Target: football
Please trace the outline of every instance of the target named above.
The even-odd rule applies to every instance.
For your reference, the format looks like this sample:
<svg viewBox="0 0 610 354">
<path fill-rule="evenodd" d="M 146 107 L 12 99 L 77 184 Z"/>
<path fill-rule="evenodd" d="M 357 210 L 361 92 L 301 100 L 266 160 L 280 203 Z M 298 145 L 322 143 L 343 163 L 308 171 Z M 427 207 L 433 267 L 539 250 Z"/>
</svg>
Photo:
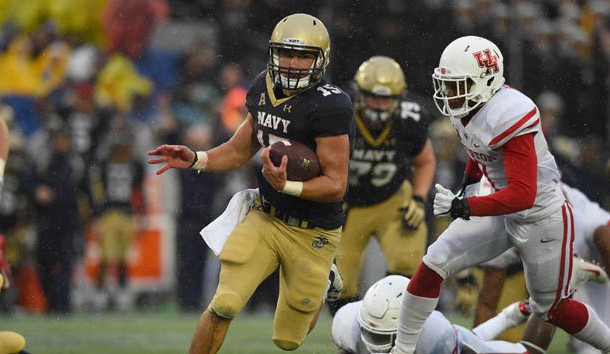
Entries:
<svg viewBox="0 0 610 354">
<path fill-rule="evenodd" d="M 301 142 L 290 140 L 292 141 L 280 141 L 276 142 L 270 146 L 270 158 L 275 166 L 279 166 L 284 155 L 288 156 L 287 169 L 287 179 L 293 181 L 306 181 L 320 175 L 322 171 L 316 153 L 310 148 Z"/>
</svg>

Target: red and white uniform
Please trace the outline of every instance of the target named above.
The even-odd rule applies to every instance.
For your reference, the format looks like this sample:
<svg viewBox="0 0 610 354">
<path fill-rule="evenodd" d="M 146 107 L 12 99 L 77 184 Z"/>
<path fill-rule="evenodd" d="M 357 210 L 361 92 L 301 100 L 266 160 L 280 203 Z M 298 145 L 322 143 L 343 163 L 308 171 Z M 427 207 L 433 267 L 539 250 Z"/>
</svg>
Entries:
<svg viewBox="0 0 610 354">
<path fill-rule="evenodd" d="M 424 324 L 421 335 L 418 340 L 415 354 L 444 354 L 451 353 L 460 354 L 465 347 L 478 353 L 513 354 L 526 354 L 527 350 L 522 344 L 482 337 L 481 333 L 499 333 L 512 326 L 504 319 L 503 314 L 496 316 L 493 321 L 488 321 L 480 325 L 472 331 L 464 327 L 452 324 L 441 312 L 433 311 Z M 358 301 L 344 305 L 338 310 L 333 319 L 331 330 L 331 337 L 337 347 L 352 354 L 371 354 L 361 339 L 358 321 L 358 316 L 363 301 Z"/>
<path fill-rule="evenodd" d="M 560 175 L 553 157 L 548 150 L 541 128 L 538 109 L 530 99 L 518 91 L 505 86 L 492 97 L 466 124 L 460 119 L 450 118 L 469 157 L 466 173 L 475 178 L 485 175 L 489 180 L 495 192 L 489 195 L 468 197 L 472 216 L 471 220 L 456 219 L 429 248 L 423 262 L 445 279 L 463 269 L 482 263 L 499 255 L 514 245 L 523 256 L 525 272 L 530 293 L 532 310 L 538 313 L 545 313 L 561 299 L 569 294 L 568 285 L 571 272 L 572 244 L 573 240 L 572 213 L 558 187 Z"/>
<path fill-rule="evenodd" d="M 594 233 L 596 228 L 602 225 L 610 224 L 610 213 L 599 206 L 599 204 L 590 200 L 579 190 L 563 184 L 560 186 L 566 198 L 573 207 L 575 221 L 575 233 L 574 250 L 581 258 L 589 260 L 594 260 L 602 263 L 602 259 L 593 242 Z M 602 284 L 591 282 L 587 282 L 580 287 L 574 294 L 574 298 L 585 303 L 595 310 L 600 319 L 607 325 L 610 325 L 610 283 Z M 586 354 L 601 353 L 600 351 L 585 343 L 574 339 L 572 344 L 578 354 Z"/>
</svg>

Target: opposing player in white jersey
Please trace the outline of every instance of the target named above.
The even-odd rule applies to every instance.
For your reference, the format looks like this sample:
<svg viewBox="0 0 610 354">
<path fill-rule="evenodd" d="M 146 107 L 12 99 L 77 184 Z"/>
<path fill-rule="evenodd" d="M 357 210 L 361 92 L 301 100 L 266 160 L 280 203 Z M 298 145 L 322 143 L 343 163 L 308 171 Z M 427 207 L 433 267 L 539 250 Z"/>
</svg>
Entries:
<svg viewBox="0 0 610 354">
<path fill-rule="evenodd" d="M 332 338 L 342 354 L 388 353 L 392 347 L 396 335 L 398 318 L 402 297 L 409 280 L 406 276 L 390 275 L 378 281 L 369 288 L 363 300 L 347 304 L 339 309 L 333 320 L 332 327 Z M 458 325 L 452 325 L 442 313 L 434 311 L 426 321 L 417 344 L 417 353 L 428 354 L 464 353 L 468 350 L 475 353 L 527 353 L 527 349 L 522 344 L 503 341 L 494 341 L 494 337 L 506 329 L 517 325 L 528 319 L 529 313 L 526 305 L 522 303 L 514 303 L 506 308 L 492 319 L 471 330 Z"/>
<path fill-rule="evenodd" d="M 606 353 L 610 353 L 610 329 L 601 321 L 593 310 L 577 300 L 570 299 L 569 282 L 572 270 L 573 213 L 558 187 L 560 175 L 554 158 L 549 151 L 541 128 L 538 109 L 532 100 L 517 90 L 504 85 L 502 54 L 495 44 L 481 37 L 467 36 L 456 39 L 446 47 L 433 74 L 435 103 L 441 112 L 448 117 L 469 157 L 465 173 L 464 184 L 478 181 L 483 174 L 490 180 L 495 192 L 487 196 L 464 197 L 437 184 L 434 205 L 434 215 L 449 215 L 455 219 L 431 246 L 408 287 L 403 301 L 394 354 L 414 353 L 423 324 L 437 305 L 442 282 L 448 277 L 464 269 L 491 259 L 513 246 L 517 247 L 523 258 L 526 281 L 530 295 L 530 306 L 534 314 Z"/>
<path fill-rule="evenodd" d="M 577 289 L 573 294 L 573 298 L 581 301 L 590 306 L 607 325 L 610 320 L 610 285 L 607 274 L 603 268 L 596 262 L 610 264 L 608 254 L 604 250 L 610 249 L 610 213 L 600 208 L 598 204 L 589 200 L 583 193 L 562 183 L 561 188 L 567 199 L 573 207 L 575 236 L 574 248 L 577 253 L 594 262 L 590 262 L 578 257 L 574 258 L 570 289 Z M 481 265 L 485 270 L 475 318 L 475 325 L 484 321 L 494 316 L 501 297 L 505 303 L 520 300 L 510 294 L 516 290 L 514 286 L 507 290 L 505 282 L 507 269 L 519 267 L 522 262 L 517 248 L 512 248 L 499 256 Z M 554 334 L 554 326 L 537 318 L 533 318 L 529 321 L 521 343 L 527 346 L 530 354 L 539 353 L 544 353 Z M 572 338 L 572 346 L 578 354 L 599 354 L 600 351 L 583 342 Z"/>
<path fill-rule="evenodd" d="M 563 183 L 561 187 L 566 198 L 574 208 L 574 218 L 579 221 L 575 223 L 575 234 L 574 249 L 581 258 L 594 260 L 605 266 L 606 270 L 610 269 L 610 213 L 602 208 L 599 204 L 590 200 L 580 191 Z M 574 298 L 585 303 L 595 310 L 598 315 L 606 325 L 610 327 L 610 282 L 603 284 L 598 284 L 589 282 L 580 287 L 578 291 L 574 294 Z M 586 354 L 601 353 L 590 345 L 573 337 L 572 345 L 578 354 Z"/>
</svg>

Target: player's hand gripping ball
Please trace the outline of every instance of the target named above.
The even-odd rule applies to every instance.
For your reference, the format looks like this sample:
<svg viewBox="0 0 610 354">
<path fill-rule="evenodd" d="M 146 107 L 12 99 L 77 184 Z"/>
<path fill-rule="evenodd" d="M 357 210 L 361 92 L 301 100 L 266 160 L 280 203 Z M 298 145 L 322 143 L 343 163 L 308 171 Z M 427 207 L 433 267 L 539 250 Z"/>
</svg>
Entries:
<svg viewBox="0 0 610 354">
<path fill-rule="evenodd" d="M 284 155 L 288 156 L 287 168 L 287 179 L 291 181 L 306 181 L 320 175 L 322 171 L 316 153 L 306 145 L 297 141 L 292 140 L 290 141 L 280 141 L 276 142 L 270 146 L 270 158 L 275 166 L 279 166 Z"/>
</svg>

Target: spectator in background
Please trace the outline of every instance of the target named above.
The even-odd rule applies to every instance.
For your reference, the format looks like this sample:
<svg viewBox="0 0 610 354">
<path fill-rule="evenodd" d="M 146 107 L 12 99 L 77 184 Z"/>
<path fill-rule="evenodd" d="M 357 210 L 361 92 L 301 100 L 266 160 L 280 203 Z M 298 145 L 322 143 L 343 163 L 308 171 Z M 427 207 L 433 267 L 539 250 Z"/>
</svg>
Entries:
<svg viewBox="0 0 610 354">
<path fill-rule="evenodd" d="M 97 277 L 97 292 L 94 302 L 94 306 L 98 311 L 105 310 L 108 305 L 109 297 L 113 297 L 113 303 L 116 309 L 122 311 L 129 310 L 132 303 L 132 295 L 129 288 L 128 275 L 128 258 L 135 232 L 134 227 L 135 221 L 134 216 L 144 214 L 143 189 L 144 165 L 133 153 L 134 136 L 127 131 L 121 132 L 110 132 L 108 138 L 109 154 L 104 158 L 96 169 L 96 173 L 92 178 L 96 187 L 95 210 L 99 218 L 96 222 L 95 230 L 98 235 L 101 249 L 101 260 Z M 107 283 L 109 269 L 115 269 L 117 273 L 117 286 L 116 292 L 112 292 Z"/>
<path fill-rule="evenodd" d="M 85 161 L 92 161 L 96 159 L 95 152 L 99 144 L 102 135 L 108 127 L 111 118 L 112 110 L 99 107 L 95 102 L 94 97 L 94 85 L 85 81 L 72 86 L 67 95 L 69 99 L 62 103 L 57 109 L 58 113 L 66 122 L 70 126 L 72 134 L 73 142 L 72 146 L 74 151 L 83 157 Z"/>
<path fill-rule="evenodd" d="M 65 82 L 67 65 L 70 55 L 71 50 L 67 43 L 60 41 L 56 41 L 45 48 L 38 58 L 37 57 L 33 64 L 33 70 L 40 84 L 38 88 L 37 94 L 41 96 L 46 96 L 59 87 Z"/>
<path fill-rule="evenodd" d="M 100 71 L 99 75 L 96 80 L 95 97 L 96 103 L 103 107 L 107 107 L 114 108 L 120 111 L 129 111 L 133 106 L 135 95 L 148 96 L 153 90 L 153 82 L 145 76 L 139 74 L 133 62 L 123 55 L 117 54 L 109 57 Z"/>
<path fill-rule="evenodd" d="M 244 83 L 244 73 L 238 64 L 230 63 L 223 66 L 220 73 L 220 87 L 224 92 L 220 106 L 220 115 L 222 126 L 227 133 L 231 134 L 235 131 L 242 122 L 247 112 L 245 106 L 247 90 Z"/>
<path fill-rule="evenodd" d="M 167 18 L 169 9 L 165 0 L 110 0 L 106 4 L 101 16 L 102 26 L 106 35 L 106 48 L 109 53 L 121 53 L 133 60 L 139 60 L 145 53 L 151 37 L 158 24 Z"/>
<path fill-rule="evenodd" d="M 38 86 L 35 74 L 32 67 L 33 59 L 32 55 L 33 51 L 32 41 L 29 37 L 20 35 L 16 37 L 11 41 L 7 50 L 2 56 L 0 62 L 0 75 L 3 79 L 0 82 L 0 94 L 6 94 L 33 95 L 37 92 Z"/>
<path fill-rule="evenodd" d="M 180 205 L 176 223 L 176 237 L 177 287 L 176 291 L 178 303 L 180 310 L 186 312 L 200 312 L 202 307 L 203 281 L 204 270 L 208 255 L 208 251 L 199 233 L 202 228 L 211 222 L 214 213 L 213 208 L 215 196 L 220 182 L 217 175 L 208 173 L 198 173 L 192 170 L 179 170 Z M 184 143 L 197 151 L 209 149 L 213 144 L 212 131 L 209 126 L 202 124 L 193 124 L 184 132 Z"/>
<path fill-rule="evenodd" d="M 83 196 L 89 196 L 88 181 L 85 164 L 80 156 L 72 152 L 72 142 L 70 128 L 59 119 L 49 118 L 50 153 L 37 161 L 35 167 L 30 173 L 28 191 L 33 200 L 36 213 L 32 221 L 36 227 L 37 235 L 37 253 L 38 269 L 43 290 L 48 300 L 50 313 L 67 314 L 71 312 L 71 280 L 73 261 L 75 252 L 74 245 L 77 238 L 82 237 L 81 218 L 81 211 L 79 207 L 79 199 Z"/>
<path fill-rule="evenodd" d="M 177 118 L 186 126 L 198 121 L 204 123 L 213 124 L 213 116 L 215 115 L 220 95 L 216 78 L 217 70 L 217 52 L 207 44 L 200 41 L 195 41 L 189 48 L 182 59 L 177 76 L 175 88 L 173 90 L 173 101 L 171 104 Z"/>
</svg>

